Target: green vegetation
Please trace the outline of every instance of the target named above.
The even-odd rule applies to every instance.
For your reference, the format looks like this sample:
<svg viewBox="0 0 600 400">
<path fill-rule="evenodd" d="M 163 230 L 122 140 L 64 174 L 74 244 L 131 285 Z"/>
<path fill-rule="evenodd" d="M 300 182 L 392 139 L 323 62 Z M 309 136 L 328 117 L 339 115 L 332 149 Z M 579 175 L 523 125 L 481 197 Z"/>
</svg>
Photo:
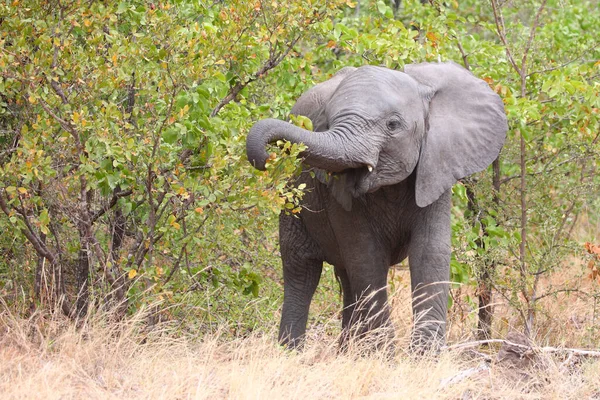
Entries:
<svg viewBox="0 0 600 400">
<path fill-rule="evenodd" d="M 275 325 L 281 300 L 280 265 L 277 249 L 277 213 L 298 211 L 299 190 L 286 185 L 299 166 L 297 145 L 274 147 L 268 171 L 256 172 L 245 159 L 245 137 L 253 122 L 264 117 L 285 118 L 296 98 L 315 83 L 325 80 L 343 66 L 371 64 L 400 69 L 407 63 L 454 60 L 488 82 L 505 102 L 510 128 L 505 148 L 494 167 L 454 186 L 452 275 L 456 308 L 480 309 L 479 335 L 490 336 L 490 301 L 506 304 L 516 317 L 509 322 L 528 332 L 536 331 L 536 318 L 546 312 L 541 299 L 567 295 L 584 300 L 595 317 L 600 289 L 594 272 L 587 278 L 588 257 L 583 242 L 598 242 L 600 136 L 600 18 L 598 1 L 440 2 L 403 1 L 396 13 L 387 1 L 300 0 L 278 1 L 69 1 L 15 0 L 0 3 L 0 233 L 0 294 L 10 307 L 25 314 L 36 308 L 60 309 L 74 318 L 92 307 L 120 307 L 121 314 L 151 306 L 150 325 L 161 318 L 186 319 L 201 326 L 201 332 L 226 323 L 236 333 Z M 325 289 L 318 292 L 318 305 L 339 301 L 331 270 L 325 267 Z M 593 343 L 599 324 L 591 319 L 586 344 Z"/>
</svg>

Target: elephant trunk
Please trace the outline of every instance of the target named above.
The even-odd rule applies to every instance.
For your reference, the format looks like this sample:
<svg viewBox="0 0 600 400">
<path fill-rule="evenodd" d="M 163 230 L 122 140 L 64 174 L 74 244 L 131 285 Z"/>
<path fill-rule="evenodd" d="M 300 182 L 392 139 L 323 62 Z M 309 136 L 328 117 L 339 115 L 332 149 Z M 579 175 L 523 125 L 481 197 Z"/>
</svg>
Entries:
<svg viewBox="0 0 600 400">
<path fill-rule="evenodd" d="M 345 169 L 368 166 L 373 167 L 376 161 L 373 154 L 368 154 L 364 152 L 353 151 L 354 154 L 348 154 L 348 149 L 355 147 L 350 142 L 348 133 L 340 130 L 333 129 L 322 132 L 312 132 L 283 121 L 274 119 L 267 119 L 256 122 L 248 134 L 246 146 L 248 160 L 256 169 L 265 170 L 265 165 L 269 155 L 266 150 L 266 146 L 279 140 L 285 140 L 295 143 L 303 143 L 308 147 L 301 155 L 309 165 L 332 172 L 339 172 Z"/>
</svg>

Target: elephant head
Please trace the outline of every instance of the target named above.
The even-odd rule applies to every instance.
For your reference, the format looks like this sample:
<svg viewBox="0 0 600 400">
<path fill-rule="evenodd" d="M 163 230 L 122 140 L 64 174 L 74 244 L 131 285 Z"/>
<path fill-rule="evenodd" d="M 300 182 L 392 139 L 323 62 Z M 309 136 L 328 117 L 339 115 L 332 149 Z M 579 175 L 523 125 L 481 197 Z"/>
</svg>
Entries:
<svg viewBox="0 0 600 400">
<path fill-rule="evenodd" d="M 301 97 L 292 112 L 310 117 L 317 132 L 308 131 L 281 120 L 268 119 L 257 122 L 250 131 L 247 140 L 247 153 L 249 161 L 258 169 L 264 169 L 267 157 L 266 145 L 282 139 L 305 144 L 308 148 L 302 153 L 306 164 L 340 175 L 345 191 L 355 197 L 401 182 L 416 170 L 415 200 L 418 206 L 426 207 L 437 199 L 459 179 L 486 168 L 498 155 L 505 139 L 507 123 L 502 101 L 486 83 L 455 63 L 424 64 L 406 65 L 404 72 L 371 66 L 344 69 L 329 80 L 312 88 Z"/>
</svg>

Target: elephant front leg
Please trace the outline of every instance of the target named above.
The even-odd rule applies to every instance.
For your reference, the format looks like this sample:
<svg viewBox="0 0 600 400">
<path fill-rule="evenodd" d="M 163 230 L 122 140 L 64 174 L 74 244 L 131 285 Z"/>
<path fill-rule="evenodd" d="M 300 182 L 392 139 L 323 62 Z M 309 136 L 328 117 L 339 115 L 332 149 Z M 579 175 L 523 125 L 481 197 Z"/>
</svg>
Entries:
<svg viewBox="0 0 600 400">
<path fill-rule="evenodd" d="M 322 267 L 322 261 L 311 259 L 302 259 L 290 260 L 289 257 L 287 262 L 284 258 L 284 299 L 279 334 L 279 342 L 291 348 L 296 348 L 302 345 L 307 323 L 310 304 L 320 278 Z"/>
<path fill-rule="evenodd" d="M 427 210 L 421 224 L 413 230 L 409 252 L 409 260 L 413 305 L 413 318 L 415 324 L 410 347 L 419 352 L 435 349 L 442 345 L 445 339 L 449 285 L 450 257 L 451 253 L 450 210 L 449 193 L 447 192 Z"/>
<path fill-rule="evenodd" d="M 300 219 L 285 216 L 280 219 L 280 243 L 283 266 L 284 290 L 284 300 L 278 340 L 281 344 L 293 348 L 301 347 L 303 343 L 311 300 L 319 282 L 323 263 L 322 259 L 319 255 L 318 247 L 306 233 L 304 226 Z"/>
<path fill-rule="evenodd" d="M 426 268 L 417 267 L 411 268 L 411 283 L 413 303 L 413 315 L 414 325 L 411 343 L 411 347 L 420 352 L 437 348 L 442 345 L 445 339 L 447 306 L 449 290 L 449 279 L 448 268 L 442 267 L 449 259 L 449 255 L 438 254 L 425 256 L 421 259 L 430 266 Z M 436 264 L 440 267 L 432 267 Z"/>
</svg>

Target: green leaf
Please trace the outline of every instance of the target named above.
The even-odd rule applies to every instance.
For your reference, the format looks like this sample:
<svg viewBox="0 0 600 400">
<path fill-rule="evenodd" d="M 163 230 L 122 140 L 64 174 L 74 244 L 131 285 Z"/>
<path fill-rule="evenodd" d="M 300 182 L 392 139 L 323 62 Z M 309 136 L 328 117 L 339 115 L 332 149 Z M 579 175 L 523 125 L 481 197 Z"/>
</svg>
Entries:
<svg viewBox="0 0 600 400">
<path fill-rule="evenodd" d="M 312 121 L 308 117 L 301 115 L 290 115 L 290 118 L 293 124 L 300 127 L 310 131 L 313 131 L 313 125 Z"/>
<path fill-rule="evenodd" d="M 377 9 L 379 13 L 385 16 L 386 16 L 387 13 L 389 8 L 385 3 L 384 1 L 380 0 L 378 0 L 377 5 Z"/>
<path fill-rule="evenodd" d="M 121 14 L 128 10 L 130 6 L 128 2 L 122 1 L 123 2 L 119 3 L 116 13 L 117 14 Z"/>
<path fill-rule="evenodd" d="M 166 129 L 163 133 L 162 138 L 164 142 L 168 144 L 172 144 L 176 142 L 178 140 L 179 136 L 179 130 L 173 127 Z"/>
</svg>

